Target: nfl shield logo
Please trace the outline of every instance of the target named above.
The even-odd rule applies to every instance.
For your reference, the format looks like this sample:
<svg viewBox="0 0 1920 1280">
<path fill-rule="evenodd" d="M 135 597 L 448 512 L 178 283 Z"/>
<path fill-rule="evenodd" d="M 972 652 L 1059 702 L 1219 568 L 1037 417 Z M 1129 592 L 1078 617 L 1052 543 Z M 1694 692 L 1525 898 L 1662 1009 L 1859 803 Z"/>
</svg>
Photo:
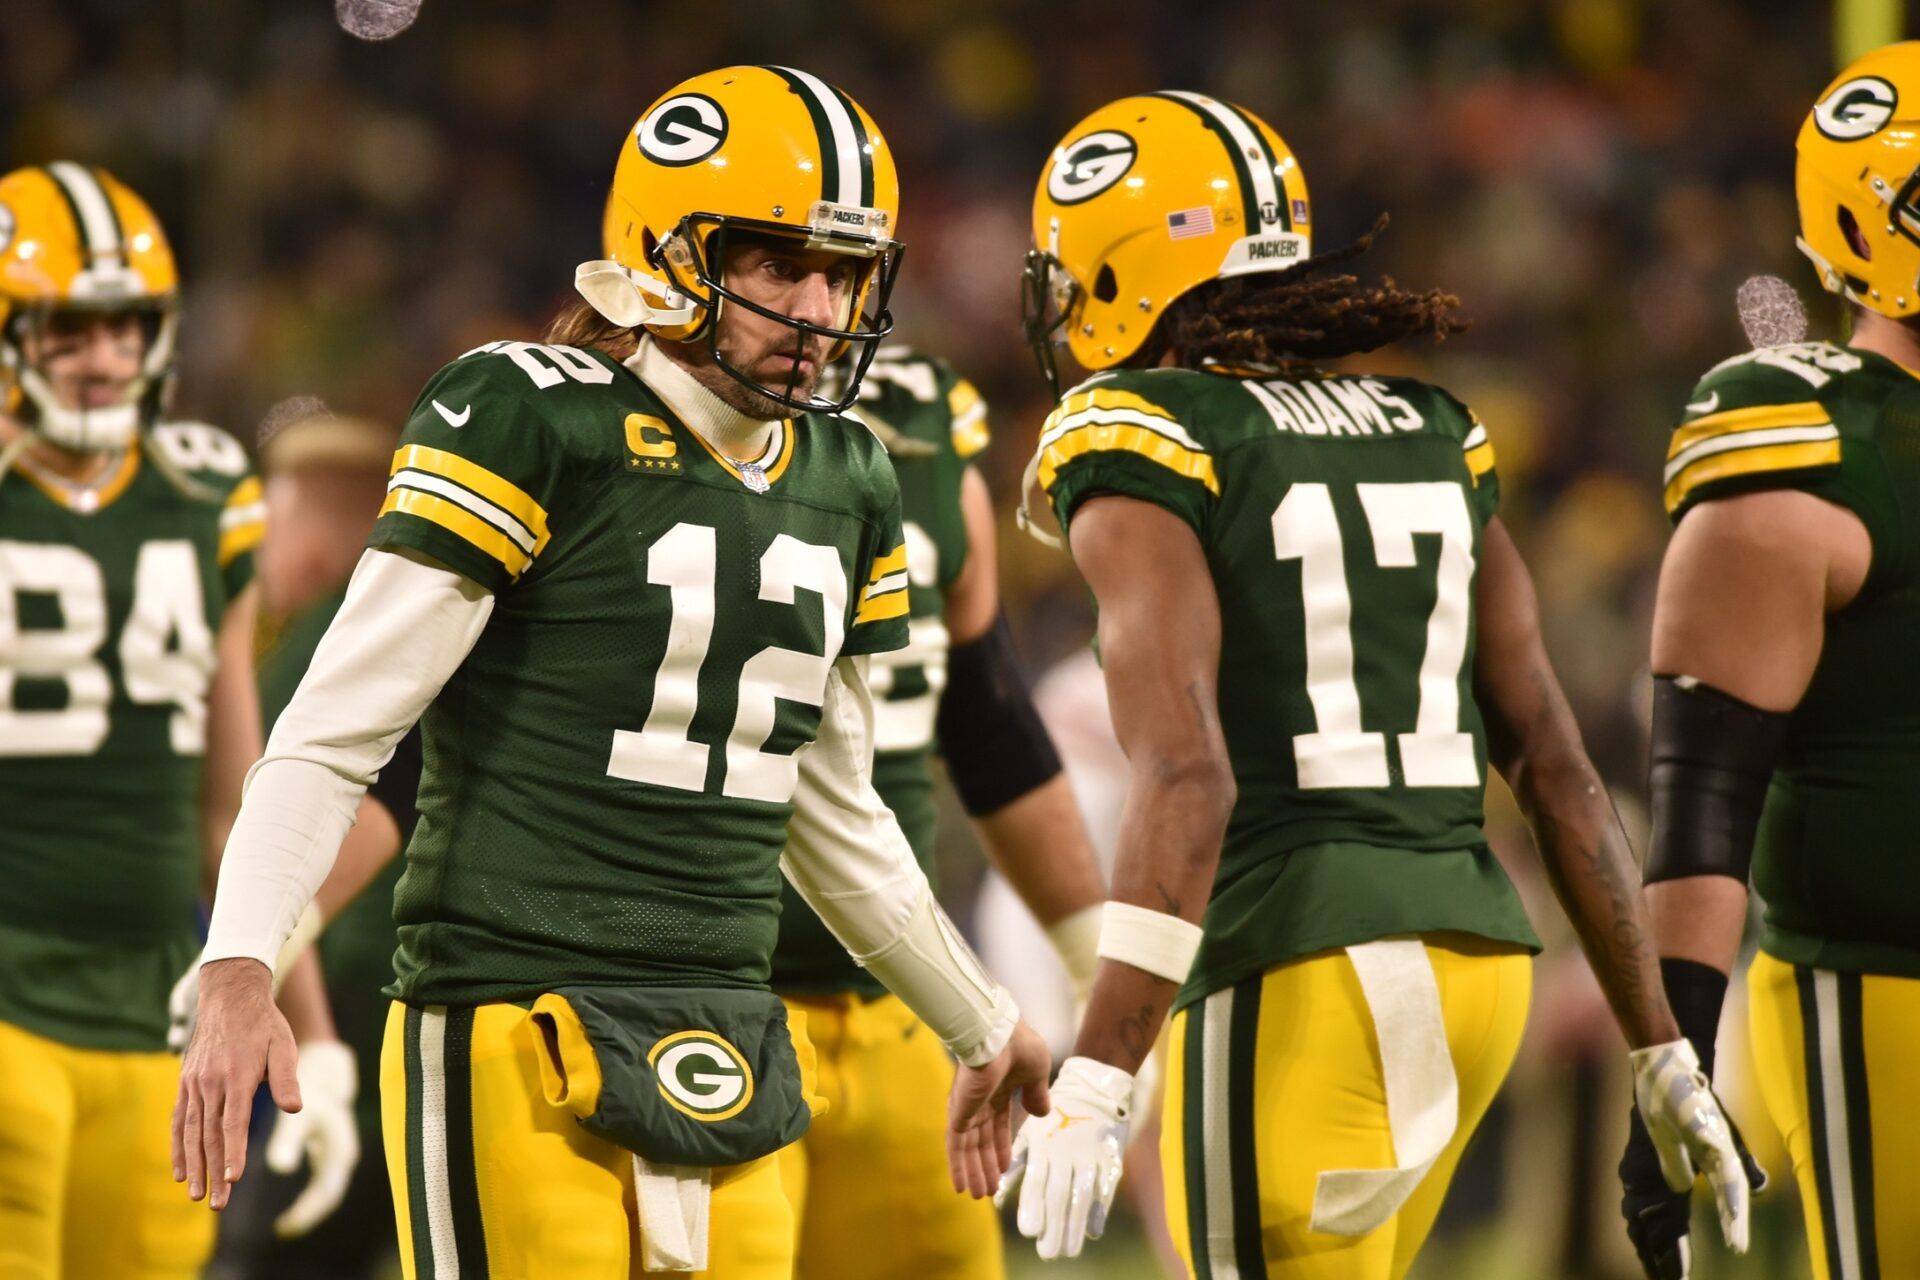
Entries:
<svg viewBox="0 0 1920 1280">
<path fill-rule="evenodd" d="M 757 463 L 742 463 L 741 468 L 741 479 L 747 488 L 757 494 L 763 494 L 769 491 L 770 485 L 763 466 Z"/>
<path fill-rule="evenodd" d="M 1291 220 L 1294 226 L 1298 227 L 1306 225 L 1309 219 L 1309 208 L 1308 201 L 1304 199 L 1292 199 L 1291 204 Z"/>
</svg>

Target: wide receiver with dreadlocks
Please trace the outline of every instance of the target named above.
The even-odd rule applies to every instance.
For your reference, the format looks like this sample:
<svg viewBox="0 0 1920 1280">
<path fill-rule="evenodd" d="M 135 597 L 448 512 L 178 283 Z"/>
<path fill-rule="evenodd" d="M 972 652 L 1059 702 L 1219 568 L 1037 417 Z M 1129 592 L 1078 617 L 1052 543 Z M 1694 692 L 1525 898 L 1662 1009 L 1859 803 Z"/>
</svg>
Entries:
<svg viewBox="0 0 1920 1280">
<path fill-rule="evenodd" d="M 1498 519 L 1493 450 L 1476 418 L 1446 391 L 1411 379 L 1329 371 L 1310 364 L 1459 328 L 1452 296 L 1363 283 L 1336 270 L 1373 240 L 1311 258 L 1308 193 L 1298 162 L 1274 130 L 1239 108 L 1193 93 L 1162 93 L 1119 100 L 1086 119 L 1056 148 L 1037 189 L 1027 283 L 1030 333 L 1051 377 L 1056 332 L 1092 377 L 1066 394 L 1044 427 L 1034 467 L 1098 602 L 1100 655 L 1131 774 L 1092 1003 L 1053 1091 L 1055 1111 L 1023 1128 L 1002 1195 L 1019 1194 L 1019 1224 L 1046 1256 L 1075 1253 L 1099 1229 L 1118 1180 L 1130 1083 L 1171 1005 L 1174 1011 L 1162 1147 L 1170 1227 L 1195 1276 L 1404 1276 L 1434 1219 L 1459 1155 L 1511 1064 L 1524 1024 L 1536 938 L 1482 831 L 1487 767 L 1500 768 L 1532 821 L 1547 868 L 1633 1049 L 1637 1083 L 1674 1182 L 1690 1185 L 1696 1161 L 1714 1182 L 1730 1239 L 1744 1244 L 1746 1200 L 1725 1118 L 1688 1055 L 1662 993 L 1630 851 L 1543 651 L 1530 577 Z"/>
</svg>

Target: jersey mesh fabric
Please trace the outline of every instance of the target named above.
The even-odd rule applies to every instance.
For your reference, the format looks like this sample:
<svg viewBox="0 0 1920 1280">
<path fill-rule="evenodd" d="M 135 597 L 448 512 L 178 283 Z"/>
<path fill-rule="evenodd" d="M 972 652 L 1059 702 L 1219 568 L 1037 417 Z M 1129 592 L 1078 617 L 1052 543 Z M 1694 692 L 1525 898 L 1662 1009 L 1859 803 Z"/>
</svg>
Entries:
<svg viewBox="0 0 1920 1280">
<path fill-rule="evenodd" d="M 1920 860 L 1913 853 L 1913 833 L 1920 818 L 1913 782 L 1920 774 L 1920 670 L 1911 657 L 1920 628 L 1920 379 L 1877 354 L 1811 343 L 1757 351 L 1717 366 L 1697 386 L 1670 450 L 1666 493 L 1675 522 L 1714 498 L 1768 489 L 1797 488 L 1858 515 L 1872 540 L 1872 568 L 1857 600 L 1827 619 L 1822 652 L 1810 684 L 1790 720 L 1786 748 L 1768 795 L 1756 841 L 1752 879 L 1765 904 L 1764 948 L 1785 962 L 1920 978 Z"/>
<path fill-rule="evenodd" d="M 779 855 L 791 809 L 791 756 L 818 731 L 820 693 L 833 656 L 897 648 L 906 638 L 905 600 L 874 602 L 885 568 L 904 559 L 897 486 L 880 444 L 862 425 L 811 416 L 788 425 L 762 494 L 710 451 L 629 371 L 596 352 L 496 343 L 449 365 L 424 391 L 396 453 L 395 483 L 370 545 L 410 548 L 441 559 L 497 591 L 497 604 L 478 642 L 424 714 L 420 818 L 394 900 L 399 936 L 394 994 L 417 1005 L 524 999 L 561 985 L 751 986 L 766 982 L 779 908 Z M 416 484 L 483 517 L 505 542 L 442 508 L 398 502 L 391 494 Z M 770 722 L 761 741 L 750 725 L 762 713 Z"/>
<path fill-rule="evenodd" d="M 0 846 L 0 1019 L 69 1044 L 100 1049 L 155 1050 L 165 1047 L 167 992 L 197 948 L 196 904 L 201 860 L 200 808 L 205 703 L 219 630 L 229 601 L 251 581 L 260 489 L 237 442 L 208 426 L 164 426 L 140 448 L 176 448 L 172 461 L 208 494 L 186 495 L 140 452 L 126 486 L 89 515 L 64 506 L 16 468 L 0 482 L 0 589 L 8 596 L 0 639 L 8 681 L 0 803 L 9 815 Z M 54 723 L 84 716 L 77 668 L 94 663 L 106 699 L 97 734 L 71 737 Z M 50 666 L 27 656 L 50 636 L 79 627 L 97 610 L 96 645 Z M 201 728 L 181 735 L 186 705 L 196 705 Z M 241 536 L 223 542 L 222 521 Z"/>
<path fill-rule="evenodd" d="M 1154 502 L 1186 521 L 1200 538 L 1223 612 L 1219 710 L 1238 788 L 1193 975 L 1177 997 L 1178 1008 L 1290 958 L 1396 933 L 1454 930 L 1527 946 L 1538 944 L 1482 833 L 1486 755 L 1483 726 L 1472 695 L 1472 560 L 1443 573 L 1443 524 L 1471 558 L 1499 501 L 1490 445 L 1469 412 L 1443 391 L 1408 379 L 1315 376 L 1259 378 L 1170 369 L 1102 375 L 1067 395 L 1042 431 L 1040 478 L 1064 527 L 1086 500 L 1108 492 Z M 1453 703 L 1447 774 L 1407 767 L 1406 753 L 1427 699 Z M 1307 776 L 1297 762 L 1322 730 L 1371 735 Z M 1421 675 L 1431 636 L 1461 653 L 1424 693 Z M 1412 563 L 1392 563 L 1393 522 L 1412 510 Z M 1354 724 L 1321 724 L 1319 698 L 1336 705 L 1344 698 Z M 1309 656 L 1318 666 L 1319 697 L 1308 692 Z M 1302 582 L 1315 574 L 1312 611 Z"/>
</svg>

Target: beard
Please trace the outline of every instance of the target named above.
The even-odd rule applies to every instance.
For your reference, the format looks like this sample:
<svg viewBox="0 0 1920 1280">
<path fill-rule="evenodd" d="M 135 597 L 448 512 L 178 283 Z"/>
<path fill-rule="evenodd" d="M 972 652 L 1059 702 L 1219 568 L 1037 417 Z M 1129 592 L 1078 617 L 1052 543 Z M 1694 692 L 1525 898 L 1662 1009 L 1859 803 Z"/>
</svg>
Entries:
<svg viewBox="0 0 1920 1280">
<path fill-rule="evenodd" d="M 766 421 L 776 421 L 790 416 L 795 410 L 754 389 L 715 363 L 688 367 L 688 372 L 708 390 L 729 407 L 750 418 Z M 802 399 L 810 397 L 819 378 L 815 375 L 797 381 L 791 392 L 782 392 Z"/>
</svg>

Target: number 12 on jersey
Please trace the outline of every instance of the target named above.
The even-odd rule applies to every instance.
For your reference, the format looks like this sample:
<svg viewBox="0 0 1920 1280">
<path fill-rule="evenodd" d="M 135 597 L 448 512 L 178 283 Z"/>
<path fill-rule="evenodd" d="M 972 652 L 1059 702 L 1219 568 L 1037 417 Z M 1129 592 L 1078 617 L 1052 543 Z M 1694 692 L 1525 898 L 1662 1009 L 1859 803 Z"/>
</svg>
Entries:
<svg viewBox="0 0 1920 1280">
<path fill-rule="evenodd" d="M 1405 785 L 1412 787 L 1477 787 L 1481 781 L 1472 735 L 1460 731 L 1460 674 L 1465 661 L 1471 618 L 1474 526 L 1463 488 L 1456 482 L 1356 484 L 1358 500 L 1372 536 L 1376 563 L 1392 570 L 1417 568 L 1415 534 L 1440 535 L 1436 600 L 1428 620 L 1424 655 L 1418 673 L 1419 701 L 1414 731 L 1395 735 Z M 1306 656 L 1306 688 L 1317 729 L 1293 738 L 1298 784 L 1302 789 L 1383 788 L 1391 785 L 1385 734 L 1364 730 L 1359 689 L 1355 680 L 1351 598 L 1347 578 L 1344 542 L 1331 488 L 1325 483 L 1296 483 L 1271 517 L 1276 558 L 1300 561 Z"/>
</svg>

